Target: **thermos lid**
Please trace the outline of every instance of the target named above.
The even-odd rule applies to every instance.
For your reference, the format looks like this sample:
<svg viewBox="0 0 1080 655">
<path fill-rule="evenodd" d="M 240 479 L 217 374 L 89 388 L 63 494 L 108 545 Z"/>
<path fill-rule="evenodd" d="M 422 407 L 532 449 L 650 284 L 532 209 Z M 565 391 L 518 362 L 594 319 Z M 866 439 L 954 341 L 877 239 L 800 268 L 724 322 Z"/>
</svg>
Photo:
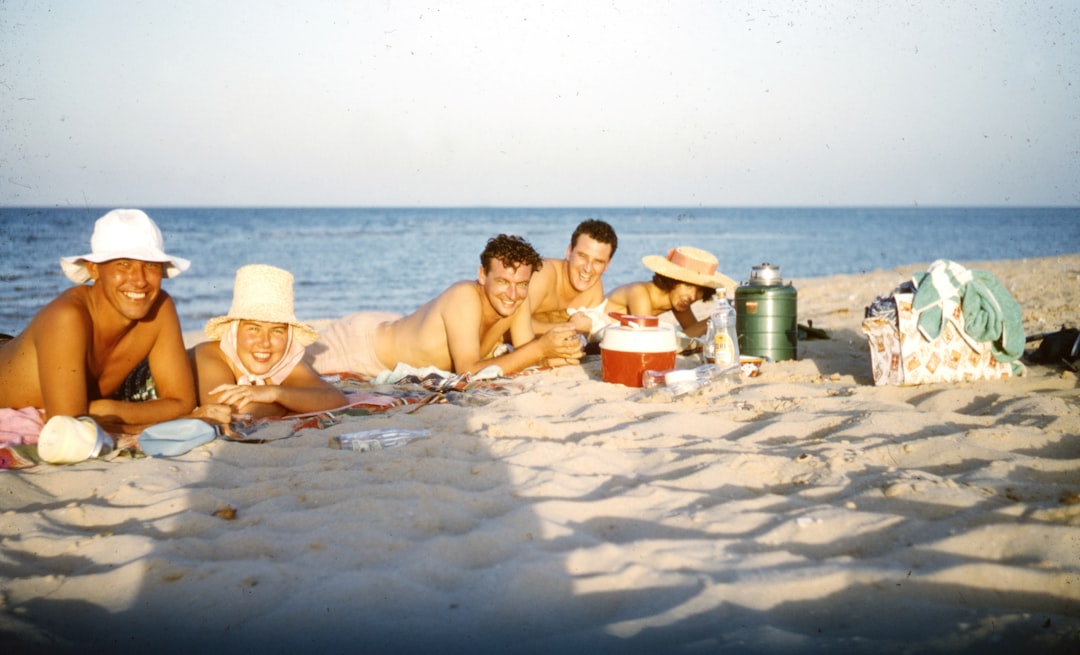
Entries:
<svg viewBox="0 0 1080 655">
<path fill-rule="evenodd" d="M 779 267 L 770 264 L 766 262 L 758 266 L 753 266 L 750 275 L 750 283 L 762 285 L 778 285 L 782 284 L 782 279 Z"/>
</svg>

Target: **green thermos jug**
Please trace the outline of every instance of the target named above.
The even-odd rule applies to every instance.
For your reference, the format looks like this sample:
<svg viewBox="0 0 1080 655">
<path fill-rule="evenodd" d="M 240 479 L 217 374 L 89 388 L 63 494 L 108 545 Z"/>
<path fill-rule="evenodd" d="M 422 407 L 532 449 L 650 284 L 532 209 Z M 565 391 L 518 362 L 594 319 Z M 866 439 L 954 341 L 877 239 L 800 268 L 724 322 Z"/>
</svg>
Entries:
<svg viewBox="0 0 1080 655">
<path fill-rule="evenodd" d="M 735 291 L 736 330 L 741 354 L 768 358 L 774 361 L 796 359 L 798 334 L 797 321 L 797 290 L 789 283 L 784 285 L 779 267 L 766 263 L 752 267 L 749 281 L 743 282 Z"/>
</svg>

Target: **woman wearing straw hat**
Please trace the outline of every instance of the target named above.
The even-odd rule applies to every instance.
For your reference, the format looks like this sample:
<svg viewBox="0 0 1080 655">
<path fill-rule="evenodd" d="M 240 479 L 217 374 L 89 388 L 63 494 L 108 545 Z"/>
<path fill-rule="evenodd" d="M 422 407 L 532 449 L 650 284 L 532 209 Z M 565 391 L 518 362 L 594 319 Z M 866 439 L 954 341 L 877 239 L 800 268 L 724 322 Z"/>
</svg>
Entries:
<svg viewBox="0 0 1080 655">
<path fill-rule="evenodd" d="M 647 316 L 657 316 L 670 310 L 686 335 L 692 337 L 702 336 L 706 333 L 707 319 L 698 319 L 691 308 L 694 302 L 711 300 L 715 295 L 717 289 L 734 289 L 737 285 L 734 280 L 718 272 L 718 259 L 709 252 L 696 248 L 682 246 L 670 250 L 667 257 L 650 255 L 643 258 L 641 263 L 654 272 L 653 280 L 629 283 L 613 290 L 607 299 L 606 310 L 611 313 Z"/>
<path fill-rule="evenodd" d="M 210 319 L 204 329 L 211 341 L 198 344 L 191 352 L 200 406 L 194 416 L 226 424 L 234 413 L 249 414 L 256 417 L 322 411 L 345 406 L 346 400 L 344 394 L 319 376 L 303 359 L 307 346 L 316 341 L 319 335 L 315 329 L 296 320 L 293 307 L 293 276 L 285 270 L 267 265 L 256 264 L 242 267 L 236 273 L 232 305 L 227 315 Z"/>
</svg>

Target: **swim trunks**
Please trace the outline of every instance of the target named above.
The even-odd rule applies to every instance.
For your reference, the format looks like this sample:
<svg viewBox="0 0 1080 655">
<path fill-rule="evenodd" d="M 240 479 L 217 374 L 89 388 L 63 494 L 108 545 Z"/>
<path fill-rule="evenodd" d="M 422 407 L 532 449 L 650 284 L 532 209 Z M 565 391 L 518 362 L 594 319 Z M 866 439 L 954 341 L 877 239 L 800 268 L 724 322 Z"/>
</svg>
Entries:
<svg viewBox="0 0 1080 655">
<path fill-rule="evenodd" d="M 157 399 L 156 387 L 150 371 L 148 358 L 134 368 L 121 385 L 109 398 L 115 400 L 134 402 L 142 402 Z"/>
<path fill-rule="evenodd" d="M 376 354 L 375 331 L 379 325 L 401 318 L 400 314 L 381 312 L 356 312 L 336 320 L 320 331 L 320 339 L 307 347 L 306 361 L 321 375 L 341 373 L 351 373 L 372 378 L 389 367 L 380 362 Z"/>
</svg>

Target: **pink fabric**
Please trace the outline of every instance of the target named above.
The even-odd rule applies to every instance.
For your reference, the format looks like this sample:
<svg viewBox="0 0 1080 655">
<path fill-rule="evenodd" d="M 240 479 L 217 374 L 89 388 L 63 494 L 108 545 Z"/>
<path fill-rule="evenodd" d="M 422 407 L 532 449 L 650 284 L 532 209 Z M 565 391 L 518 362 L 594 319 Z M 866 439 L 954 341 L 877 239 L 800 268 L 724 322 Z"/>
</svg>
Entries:
<svg viewBox="0 0 1080 655">
<path fill-rule="evenodd" d="M 289 332 L 288 341 L 284 355 L 268 372 L 262 375 L 256 375 L 249 372 L 241 362 L 237 350 L 237 337 L 239 321 L 235 319 L 222 336 L 219 346 L 229 361 L 242 373 L 236 383 L 240 385 L 258 386 L 271 384 L 280 385 L 288 376 L 305 355 L 305 347 L 297 342 L 293 337 L 293 327 L 289 325 Z"/>
<path fill-rule="evenodd" d="M 12 446 L 36 444 L 44 424 L 43 411 L 31 407 L 19 409 L 0 408 L 0 446 Z"/>
<path fill-rule="evenodd" d="M 704 261 L 691 257 L 677 249 L 673 249 L 669 251 L 668 260 L 675 265 L 706 275 L 711 275 L 715 273 L 717 269 L 717 263 Z"/>
<path fill-rule="evenodd" d="M 333 321 L 321 332 L 320 339 L 308 348 L 308 362 L 321 376 L 342 373 L 352 373 L 371 378 L 396 364 L 384 365 L 378 358 L 376 352 L 375 333 L 379 325 L 401 318 L 400 314 L 384 312 L 355 312 Z"/>
</svg>

